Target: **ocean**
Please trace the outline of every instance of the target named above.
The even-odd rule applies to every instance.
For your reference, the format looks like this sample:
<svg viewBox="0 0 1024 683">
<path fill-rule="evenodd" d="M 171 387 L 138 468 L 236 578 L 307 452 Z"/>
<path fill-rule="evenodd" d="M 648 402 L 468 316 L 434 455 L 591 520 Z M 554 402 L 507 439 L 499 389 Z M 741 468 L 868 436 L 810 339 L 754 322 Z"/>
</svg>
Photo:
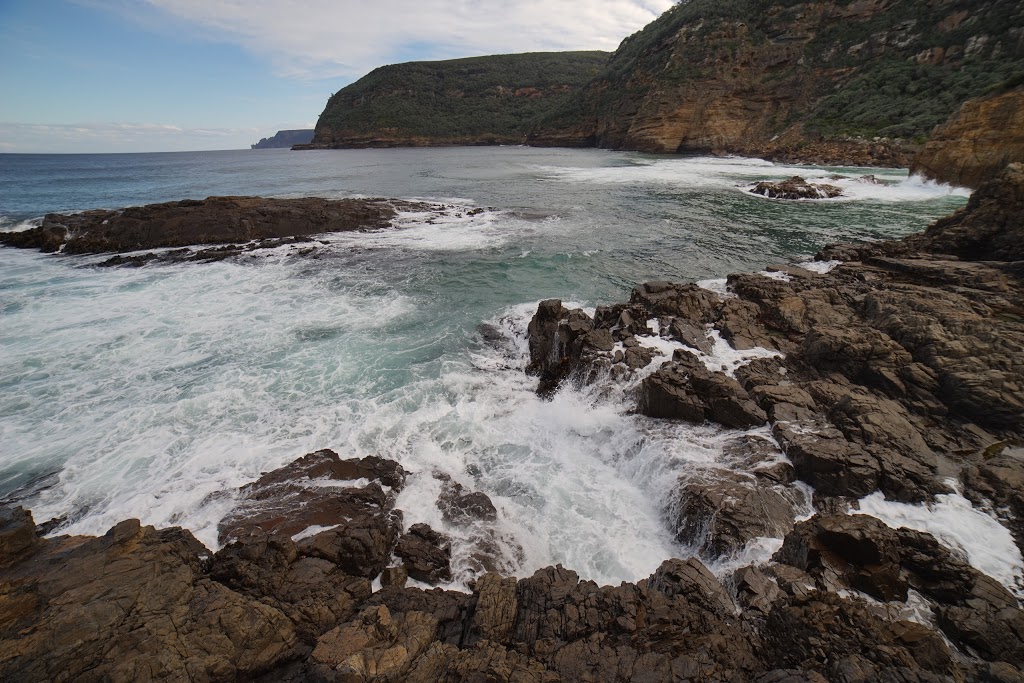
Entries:
<svg viewBox="0 0 1024 683">
<path fill-rule="evenodd" d="M 332 448 L 344 457 L 378 455 L 398 460 L 412 475 L 398 502 L 407 526 L 422 521 L 454 535 L 457 567 L 462 530 L 447 527 L 435 505 L 438 471 L 489 495 L 499 509 L 499 530 L 508 572 L 522 576 L 558 562 L 601 584 L 645 578 L 667 557 L 693 554 L 676 542 L 668 517 L 679 472 L 716 465 L 730 432 L 713 427 L 653 420 L 632 414 L 629 391 L 602 385 L 563 389 L 549 401 L 535 396 L 536 379 L 526 376 L 526 326 L 541 299 L 558 298 L 584 308 L 627 299 L 632 286 L 646 280 L 700 281 L 719 289 L 726 274 L 805 260 L 830 241 L 899 238 L 964 205 L 968 191 L 926 183 L 895 170 L 793 167 L 744 158 L 668 157 L 596 150 L 553 150 L 512 147 L 291 152 L 283 150 L 117 155 L 0 155 L 0 230 L 22 229 L 50 213 L 230 194 L 425 199 L 465 207 L 440 220 L 406 213 L 387 231 L 331 235 L 315 258 L 291 255 L 288 247 L 218 263 L 97 269 L 98 257 L 67 257 L 0 248 L 0 497 L 30 507 L 38 521 L 67 516 L 58 532 L 99 534 L 128 516 L 159 526 L 182 525 L 215 548 L 217 523 L 232 506 L 235 489 L 313 449 Z M 769 201 L 744 191 L 751 182 L 798 175 L 821 179 L 837 173 L 846 198 L 811 202 Z M 767 539 L 749 550 L 751 558 L 777 547 Z"/>
</svg>

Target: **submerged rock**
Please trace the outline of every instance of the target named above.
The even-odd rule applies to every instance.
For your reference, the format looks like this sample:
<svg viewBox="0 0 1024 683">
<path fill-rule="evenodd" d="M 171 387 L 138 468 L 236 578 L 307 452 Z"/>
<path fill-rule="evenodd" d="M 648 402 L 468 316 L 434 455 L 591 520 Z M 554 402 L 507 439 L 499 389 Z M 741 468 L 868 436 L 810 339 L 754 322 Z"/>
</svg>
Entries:
<svg viewBox="0 0 1024 683">
<path fill-rule="evenodd" d="M 794 176 L 786 180 L 780 181 L 762 181 L 755 184 L 750 191 L 755 194 L 774 199 L 802 200 L 813 199 L 829 199 L 842 196 L 842 189 L 836 186 L 822 183 L 810 183 L 800 176 Z"/>
</svg>

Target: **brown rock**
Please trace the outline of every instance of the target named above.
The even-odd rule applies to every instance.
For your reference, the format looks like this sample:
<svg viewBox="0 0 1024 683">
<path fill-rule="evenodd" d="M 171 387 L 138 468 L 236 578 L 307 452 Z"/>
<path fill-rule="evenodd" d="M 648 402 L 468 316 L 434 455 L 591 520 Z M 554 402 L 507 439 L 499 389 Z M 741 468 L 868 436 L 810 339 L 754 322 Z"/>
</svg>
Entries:
<svg viewBox="0 0 1024 683">
<path fill-rule="evenodd" d="M 998 175 L 1008 163 L 1024 162 L 1024 88 L 1018 87 L 1001 93 L 969 100 L 944 124 L 937 128 L 914 159 L 911 168 L 911 173 L 949 184 L 977 188 Z"/>
<path fill-rule="evenodd" d="M 410 578 L 427 583 L 435 584 L 439 582 L 451 580 L 451 541 L 445 536 L 435 531 L 425 524 L 415 524 L 398 541 L 395 552 L 402 560 Z"/>
<path fill-rule="evenodd" d="M 697 358 L 684 351 L 676 351 L 674 362 L 665 365 L 642 382 L 639 403 L 639 412 L 652 417 L 680 419 L 698 423 L 708 420 L 733 428 L 747 428 L 764 424 L 768 417 L 750 398 L 737 381 L 723 374 L 707 370 Z"/>
</svg>

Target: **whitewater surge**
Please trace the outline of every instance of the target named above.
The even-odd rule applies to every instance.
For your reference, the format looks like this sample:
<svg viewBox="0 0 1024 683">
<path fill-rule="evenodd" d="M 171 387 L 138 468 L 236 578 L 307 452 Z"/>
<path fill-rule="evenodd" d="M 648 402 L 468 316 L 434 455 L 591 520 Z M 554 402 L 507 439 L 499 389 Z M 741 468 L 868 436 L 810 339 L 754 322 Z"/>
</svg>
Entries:
<svg viewBox="0 0 1024 683">
<path fill-rule="evenodd" d="M 969 197 L 970 189 L 946 185 L 915 176 L 908 176 L 905 170 L 850 167 L 831 167 L 826 169 L 804 166 L 777 164 L 765 160 L 736 157 L 689 157 L 681 158 L 637 159 L 628 164 L 609 168 L 581 168 L 539 167 L 549 177 L 573 182 L 638 184 L 681 187 L 718 187 L 730 185 L 752 197 L 765 198 L 749 192 L 749 185 L 759 180 L 780 180 L 799 175 L 811 183 L 826 183 L 842 188 L 843 196 L 828 200 L 807 200 L 813 202 L 877 201 L 884 202 L 918 202 L 944 197 Z M 865 180 L 867 175 L 874 176 L 876 183 Z"/>
<path fill-rule="evenodd" d="M 70 161 L 58 183 L 43 170 L 24 169 L 0 198 L 1 229 L 25 229 L 49 211 L 136 204 L 212 194 L 420 197 L 460 206 L 440 218 L 403 213 L 391 230 L 330 235 L 307 257 L 290 256 L 291 249 L 260 250 L 230 262 L 95 269 L 102 257 L 66 258 L 0 249 L 0 494 L 30 507 L 38 521 L 65 517 L 60 533 L 100 534 L 127 517 L 159 526 L 182 525 L 215 548 L 218 522 L 232 508 L 238 487 L 313 450 L 332 447 L 344 458 L 376 455 L 397 460 L 412 473 L 398 502 L 408 525 L 424 521 L 456 538 L 454 569 L 463 572 L 477 530 L 448 528 L 435 505 L 439 472 L 491 497 L 500 512 L 495 537 L 511 573 L 521 576 L 558 562 L 604 584 L 646 577 L 666 558 L 692 552 L 677 543 L 666 515 L 682 472 L 721 466 L 724 448 L 739 433 L 632 415 L 634 384 L 561 390 L 550 402 L 535 396 L 536 379 L 526 377 L 526 326 L 540 299 L 574 299 L 588 308 L 627 297 L 634 283 L 654 279 L 694 281 L 806 257 L 824 242 L 917 230 L 963 200 L 938 193 L 913 203 L 864 199 L 837 211 L 834 205 L 789 206 L 758 201 L 736 190 L 747 179 L 791 170 L 752 160 L 664 159 L 601 151 L 503 148 L 263 156 L 226 153 Z M 728 372 L 748 359 L 717 338 L 708 366 Z M 666 351 L 645 372 L 668 360 L 674 348 L 654 330 L 641 342 Z M 749 557 L 765 559 L 779 539 L 764 539 L 748 548 Z M 484 321 L 494 329 L 484 336 L 476 329 Z"/>
</svg>

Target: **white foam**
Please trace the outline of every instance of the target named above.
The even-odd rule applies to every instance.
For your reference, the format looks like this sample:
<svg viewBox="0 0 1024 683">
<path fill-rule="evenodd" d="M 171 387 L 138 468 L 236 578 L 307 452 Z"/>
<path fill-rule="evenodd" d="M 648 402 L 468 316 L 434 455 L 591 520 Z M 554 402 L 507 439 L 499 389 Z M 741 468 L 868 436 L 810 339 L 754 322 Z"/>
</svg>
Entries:
<svg viewBox="0 0 1024 683">
<path fill-rule="evenodd" d="M 1019 596 L 1024 594 L 1024 560 L 1010 532 L 995 519 L 974 506 L 959 493 L 937 495 L 935 503 L 914 505 L 886 500 L 882 492 L 876 492 L 860 500 L 860 513 L 874 516 L 894 528 L 904 527 L 929 533 L 946 546 L 965 553 L 968 562 L 976 569 L 996 579 Z"/>
<path fill-rule="evenodd" d="M 797 265 L 802 268 L 809 271 L 821 274 L 825 274 L 829 273 L 837 267 L 841 265 L 844 262 L 836 260 L 822 261 L 811 260 L 798 263 Z"/>
<path fill-rule="evenodd" d="M 317 525 L 312 525 L 297 534 L 292 535 L 291 540 L 295 542 L 314 536 L 322 532 L 331 530 L 337 528 L 342 525 L 323 526 Z"/>
<path fill-rule="evenodd" d="M 712 279 L 699 280 L 694 284 L 696 284 L 703 289 L 713 292 L 724 298 L 731 298 L 736 296 L 728 290 L 727 282 L 727 278 L 716 278 Z"/>
<path fill-rule="evenodd" d="M 773 279 L 784 282 L 788 282 L 792 281 L 792 277 L 786 273 L 779 271 L 769 271 L 765 270 L 759 272 L 759 274 L 770 279 Z"/>
<path fill-rule="evenodd" d="M 667 185 L 682 188 L 698 188 L 709 187 L 728 188 L 754 198 L 768 199 L 750 192 L 751 183 L 762 180 L 782 180 L 798 175 L 815 184 L 825 183 L 838 186 L 844 195 L 833 199 L 805 200 L 812 202 L 870 201 L 901 202 L 929 201 L 944 197 L 968 197 L 970 189 L 939 184 L 916 176 L 908 177 L 906 171 L 894 169 L 852 168 L 826 172 L 821 168 L 776 164 L 764 160 L 739 157 L 684 157 L 656 159 L 632 159 L 630 164 L 595 168 L 537 167 L 547 178 L 569 182 L 607 184 Z M 875 176 L 879 182 L 873 183 L 860 179 L 867 174 Z"/>
</svg>

